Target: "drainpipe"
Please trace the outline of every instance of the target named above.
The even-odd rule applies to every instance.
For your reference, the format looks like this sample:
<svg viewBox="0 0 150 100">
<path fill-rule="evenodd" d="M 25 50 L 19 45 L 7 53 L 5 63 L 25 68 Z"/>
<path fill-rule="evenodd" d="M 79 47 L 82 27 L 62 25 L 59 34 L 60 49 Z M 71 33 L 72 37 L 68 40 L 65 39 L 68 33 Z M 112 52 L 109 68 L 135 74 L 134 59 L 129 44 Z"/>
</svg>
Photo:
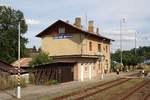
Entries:
<svg viewBox="0 0 150 100">
<path fill-rule="evenodd" d="M 92 68 L 90 67 L 92 67 L 90 63 L 89 68 L 89 78 L 91 81 L 92 73 Z"/>
</svg>

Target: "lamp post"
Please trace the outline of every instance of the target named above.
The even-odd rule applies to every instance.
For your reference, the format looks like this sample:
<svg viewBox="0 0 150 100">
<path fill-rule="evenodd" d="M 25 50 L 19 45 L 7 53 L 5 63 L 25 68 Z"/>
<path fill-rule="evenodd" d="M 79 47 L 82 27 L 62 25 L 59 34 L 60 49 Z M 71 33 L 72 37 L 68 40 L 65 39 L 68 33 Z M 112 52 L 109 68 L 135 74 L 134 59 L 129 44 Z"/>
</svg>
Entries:
<svg viewBox="0 0 150 100">
<path fill-rule="evenodd" d="M 124 18 L 120 20 L 120 62 L 122 66 L 122 27 L 123 25 L 121 24 L 125 23 L 125 18 Z"/>
<path fill-rule="evenodd" d="M 101 64 L 105 56 L 101 53 L 103 52 L 98 52 L 98 56 L 99 64 L 100 67 L 100 62 Z M 101 65 L 101 79 L 105 78 L 104 77 L 103 72 L 104 74 L 104 71 Z"/>
<path fill-rule="evenodd" d="M 17 73 L 17 94 L 16 94 L 18 99 L 21 98 L 21 92 L 20 79 L 21 78 L 20 73 L 20 43 L 21 45 L 20 40 L 20 36 L 21 36 L 20 32 L 21 34 L 20 29 L 20 22 L 25 19 L 21 19 L 18 23 L 18 66 L 17 70 L 18 68 Z"/>
</svg>

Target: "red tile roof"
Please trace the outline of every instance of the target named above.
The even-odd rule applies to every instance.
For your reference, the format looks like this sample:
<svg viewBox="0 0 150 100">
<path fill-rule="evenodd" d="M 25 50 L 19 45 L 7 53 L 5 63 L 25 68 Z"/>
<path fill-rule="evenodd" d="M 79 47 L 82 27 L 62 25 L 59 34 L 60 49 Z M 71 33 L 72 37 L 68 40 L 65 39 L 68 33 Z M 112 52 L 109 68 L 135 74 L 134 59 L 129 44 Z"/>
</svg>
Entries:
<svg viewBox="0 0 150 100">
<path fill-rule="evenodd" d="M 21 67 L 29 67 L 29 64 L 31 60 L 32 62 L 32 58 L 22 58 L 21 57 L 20 62 Z M 16 66 L 18 66 L 19 60 L 16 61 L 11 64 L 11 65 Z"/>
<path fill-rule="evenodd" d="M 8 73 L 12 75 L 18 74 L 16 73 L 18 72 L 17 69 L 15 67 L 1 60 L 0 61 L 0 70 L 3 72 Z M 20 69 L 20 73 L 23 74 L 28 72 L 22 69 Z"/>
</svg>

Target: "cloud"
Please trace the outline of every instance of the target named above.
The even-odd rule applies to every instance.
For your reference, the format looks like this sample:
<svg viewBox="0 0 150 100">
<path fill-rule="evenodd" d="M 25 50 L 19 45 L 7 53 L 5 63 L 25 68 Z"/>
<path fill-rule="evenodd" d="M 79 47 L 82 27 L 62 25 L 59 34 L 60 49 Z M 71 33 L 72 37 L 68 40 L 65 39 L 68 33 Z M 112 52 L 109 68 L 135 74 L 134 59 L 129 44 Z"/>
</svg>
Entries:
<svg viewBox="0 0 150 100">
<path fill-rule="evenodd" d="M 1 4 L 0 5 L 1 6 L 11 7 L 10 6 L 10 5 L 5 3 Z"/>
<path fill-rule="evenodd" d="M 38 25 L 42 23 L 38 20 L 32 19 L 26 19 L 26 23 L 30 25 Z"/>
<path fill-rule="evenodd" d="M 121 35 L 121 40 L 126 41 L 131 40 L 129 41 L 135 40 L 135 36 L 136 30 L 126 29 L 122 30 L 121 34 L 120 35 L 120 30 L 108 30 L 103 32 L 103 36 L 104 35 L 117 41 L 119 40 L 120 42 L 120 37 Z"/>
<path fill-rule="evenodd" d="M 135 34 L 136 30 L 129 29 L 125 28 L 127 29 L 122 29 L 121 33 L 122 31 L 122 34 L 128 35 L 133 34 Z M 120 35 L 120 30 L 106 30 L 102 32 L 105 33 L 115 35 Z"/>
</svg>

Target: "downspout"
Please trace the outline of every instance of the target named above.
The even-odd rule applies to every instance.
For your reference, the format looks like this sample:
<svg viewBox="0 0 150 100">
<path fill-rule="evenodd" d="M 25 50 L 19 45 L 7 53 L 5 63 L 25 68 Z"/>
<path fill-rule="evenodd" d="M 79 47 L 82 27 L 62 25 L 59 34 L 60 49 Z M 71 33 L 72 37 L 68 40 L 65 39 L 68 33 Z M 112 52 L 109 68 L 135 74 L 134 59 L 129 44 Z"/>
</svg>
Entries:
<svg viewBox="0 0 150 100">
<path fill-rule="evenodd" d="M 80 33 L 80 37 L 81 49 L 81 56 L 83 53 L 83 46 L 82 35 Z"/>
</svg>

